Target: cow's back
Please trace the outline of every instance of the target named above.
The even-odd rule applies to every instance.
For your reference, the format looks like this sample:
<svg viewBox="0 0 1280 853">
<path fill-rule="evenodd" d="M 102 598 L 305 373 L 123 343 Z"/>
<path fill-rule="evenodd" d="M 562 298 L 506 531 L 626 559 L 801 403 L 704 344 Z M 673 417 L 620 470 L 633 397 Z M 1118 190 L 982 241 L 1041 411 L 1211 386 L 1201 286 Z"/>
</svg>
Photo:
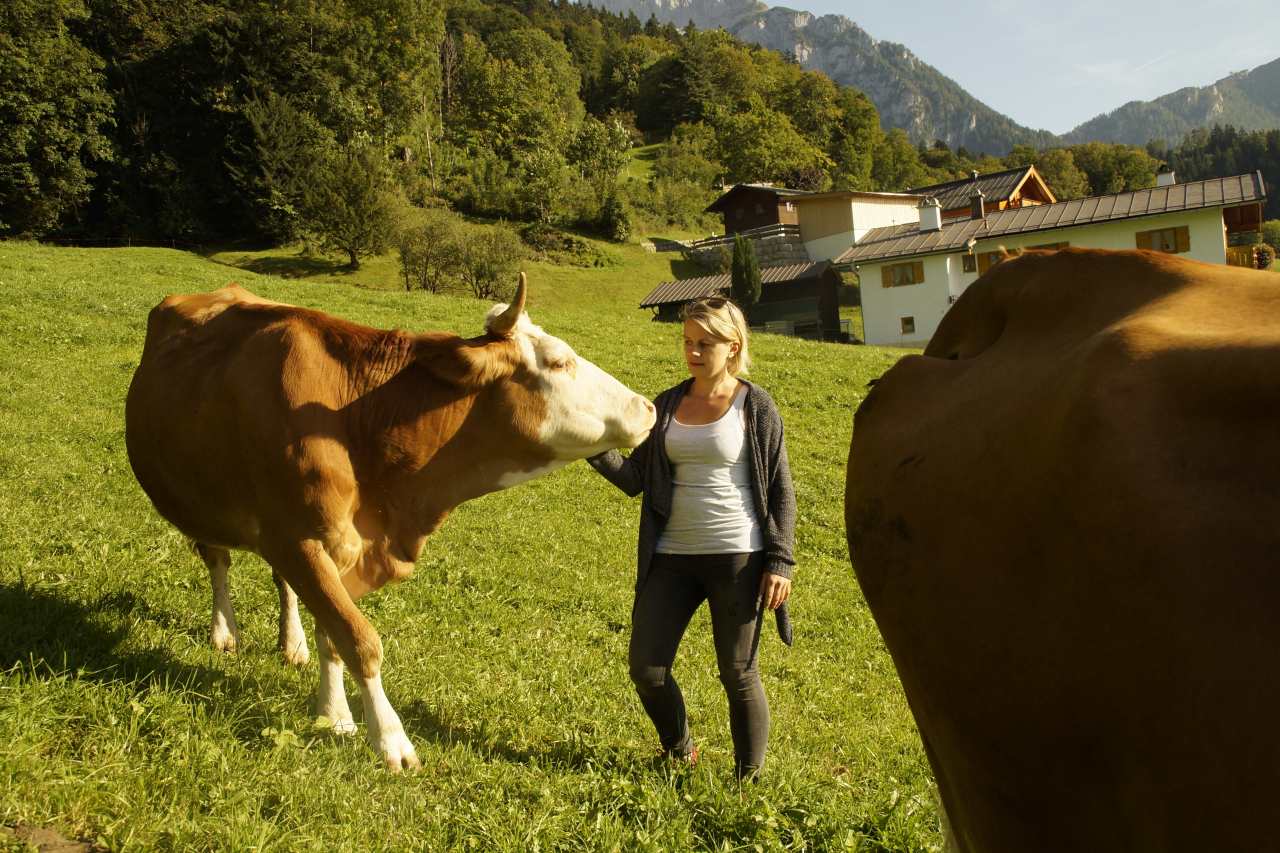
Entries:
<svg viewBox="0 0 1280 853">
<path fill-rule="evenodd" d="M 1280 621 L 1273 617 L 1280 579 L 1273 567 L 1280 544 L 1280 289 L 1269 275 L 1139 253 L 1069 251 L 1009 260 L 974 285 L 949 313 L 923 356 L 905 358 L 882 378 L 857 415 L 848 471 L 846 514 L 851 552 L 862 587 L 894 657 L 955 827 L 968 850 L 1138 850 L 1217 849 L 1262 849 L 1280 777 L 1280 744 L 1271 734 L 1280 687 L 1269 660 L 1280 643 Z"/>
<path fill-rule="evenodd" d="M 139 482 L 162 515 L 189 536 L 205 543 L 255 549 L 262 518 L 263 491 L 280 472 L 275 470 L 304 431 L 340 433 L 338 391 L 343 387 L 340 362 L 332 357 L 310 311 L 264 300 L 234 285 L 213 292 L 168 297 L 150 312 L 142 358 L 131 383 L 126 404 L 126 438 L 130 461 Z"/>
</svg>

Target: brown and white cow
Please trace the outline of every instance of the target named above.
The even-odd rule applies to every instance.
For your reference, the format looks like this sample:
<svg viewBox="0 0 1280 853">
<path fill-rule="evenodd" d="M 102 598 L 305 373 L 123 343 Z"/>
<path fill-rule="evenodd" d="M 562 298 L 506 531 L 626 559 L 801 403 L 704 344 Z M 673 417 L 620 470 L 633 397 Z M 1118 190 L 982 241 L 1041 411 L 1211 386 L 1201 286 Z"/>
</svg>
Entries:
<svg viewBox="0 0 1280 853">
<path fill-rule="evenodd" d="M 365 593 L 410 574 L 426 538 L 462 501 L 513 485 L 609 448 L 637 446 L 647 435 L 655 419 L 652 405 L 531 322 L 524 313 L 525 283 L 522 273 L 515 301 L 489 311 L 483 337 L 376 330 L 314 311 L 264 300 L 233 284 L 214 292 L 165 298 L 150 314 L 143 355 L 129 390 L 126 408 L 126 444 L 136 477 L 160 514 L 191 539 L 208 566 L 214 590 L 213 642 L 224 650 L 235 645 L 235 621 L 226 587 L 231 548 L 258 552 L 271 566 L 281 590 L 281 642 L 287 656 L 304 659 L 305 645 L 290 586 L 314 615 L 321 663 L 317 710 L 343 732 L 355 731 L 342 683 L 343 661 L 360 684 L 370 742 L 392 769 L 417 766 L 418 758 L 381 686 L 382 641 L 354 603 Z"/>
<path fill-rule="evenodd" d="M 1067 250 L 1023 255 L 994 267 L 953 305 L 922 355 L 906 356 L 875 385 L 856 415 L 847 479 L 847 534 L 859 582 L 897 667 L 961 852 L 1278 850 L 1275 815 L 1280 794 L 1280 675 L 1280 276 L 1151 253 Z"/>
</svg>

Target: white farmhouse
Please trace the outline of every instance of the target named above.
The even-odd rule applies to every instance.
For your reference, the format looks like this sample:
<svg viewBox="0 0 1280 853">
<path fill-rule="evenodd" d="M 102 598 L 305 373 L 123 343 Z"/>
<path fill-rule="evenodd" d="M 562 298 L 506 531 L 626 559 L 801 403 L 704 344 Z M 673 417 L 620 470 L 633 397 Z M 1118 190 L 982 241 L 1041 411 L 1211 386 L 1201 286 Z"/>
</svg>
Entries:
<svg viewBox="0 0 1280 853">
<path fill-rule="evenodd" d="M 902 198 L 858 198 L 886 194 L 826 193 L 802 197 L 799 227 L 811 257 L 822 257 L 842 238 L 847 249 L 834 258 L 838 266 L 855 269 L 860 277 L 865 340 L 870 344 L 917 347 L 926 344 L 953 301 L 1006 250 L 1071 246 L 1112 249 L 1141 248 L 1176 253 L 1211 263 L 1240 262 L 1229 247 L 1233 234 L 1258 230 L 1267 193 L 1260 172 L 1184 183 L 1173 182 L 1171 173 L 1161 174 L 1158 187 L 1130 192 L 990 211 L 981 193 L 973 193 L 970 217 L 946 220 L 936 198 L 915 198 L 917 216 L 910 222 L 859 230 L 859 222 L 872 222 L 882 206 L 890 216 L 902 216 Z M 810 205 L 821 214 L 806 225 Z M 847 203 L 852 215 L 843 214 Z"/>
</svg>

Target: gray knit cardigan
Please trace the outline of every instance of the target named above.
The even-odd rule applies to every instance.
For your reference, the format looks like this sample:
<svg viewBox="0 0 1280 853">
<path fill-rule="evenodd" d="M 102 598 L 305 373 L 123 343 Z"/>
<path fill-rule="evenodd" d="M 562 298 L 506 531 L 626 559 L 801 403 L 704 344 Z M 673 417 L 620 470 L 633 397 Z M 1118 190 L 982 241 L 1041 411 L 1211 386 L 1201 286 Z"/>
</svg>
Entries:
<svg viewBox="0 0 1280 853">
<path fill-rule="evenodd" d="M 751 482 L 756 512 L 763 535 L 766 571 L 791 579 L 795 563 L 793 555 L 796 508 L 781 418 L 773 399 L 758 385 L 742 380 L 747 387 L 745 406 Z M 663 392 L 655 399 L 656 423 L 649 437 L 626 458 L 614 450 L 587 459 L 596 470 L 630 497 L 643 492 L 638 542 L 637 593 L 646 581 L 660 535 L 670 514 L 673 487 L 671 463 L 665 449 L 665 436 L 671 420 L 681 400 L 693 383 L 691 379 Z"/>
</svg>

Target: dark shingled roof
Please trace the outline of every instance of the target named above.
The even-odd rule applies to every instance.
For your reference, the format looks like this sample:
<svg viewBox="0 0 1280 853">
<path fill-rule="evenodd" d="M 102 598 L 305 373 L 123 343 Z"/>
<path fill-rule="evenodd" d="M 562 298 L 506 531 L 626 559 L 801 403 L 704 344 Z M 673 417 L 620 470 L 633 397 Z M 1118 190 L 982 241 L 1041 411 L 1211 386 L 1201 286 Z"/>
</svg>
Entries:
<svg viewBox="0 0 1280 853">
<path fill-rule="evenodd" d="M 726 273 L 715 275 L 663 282 L 656 287 L 641 301 L 640 308 L 646 308 L 675 303 L 683 303 L 700 298 L 728 292 L 731 286 L 731 274 Z M 760 268 L 762 286 L 787 283 L 819 277 L 830 267 L 830 261 L 808 262 Z"/>
<path fill-rule="evenodd" d="M 975 184 L 982 192 L 987 203 L 1009 199 L 1033 169 L 1030 165 L 989 174 L 980 174 L 976 181 L 972 178 L 968 178 L 906 190 L 911 194 L 937 198 L 943 211 L 969 206 Z"/>
<path fill-rule="evenodd" d="M 836 264 L 862 263 L 900 257 L 939 253 L 963 249 L 969 239 L 984 240 L 1004 236 L 1189 210 L 1216 207 L 1266 199 L 1265 185 L 1260 172 L 1217 178 L 1146 189 L 988 213 L 985 219 L 944 220 L 941 230 L 921 233 L 917 222 L 872 229 L 856 244 L 835 259 Z"/>
<path fill-rule="evenodd" d="M 746 183 L 748 184 L 736 184 L 720 196 L 707 207 L 703 212 L 719 212 L 723 207 L 724 203 L 734 195 L 746 190 L 755 190 L 767 192 L 782 198 L 788 198 L 815 194 L 810 191 L 790 189 L 763 184 Z"/>
</svg>

